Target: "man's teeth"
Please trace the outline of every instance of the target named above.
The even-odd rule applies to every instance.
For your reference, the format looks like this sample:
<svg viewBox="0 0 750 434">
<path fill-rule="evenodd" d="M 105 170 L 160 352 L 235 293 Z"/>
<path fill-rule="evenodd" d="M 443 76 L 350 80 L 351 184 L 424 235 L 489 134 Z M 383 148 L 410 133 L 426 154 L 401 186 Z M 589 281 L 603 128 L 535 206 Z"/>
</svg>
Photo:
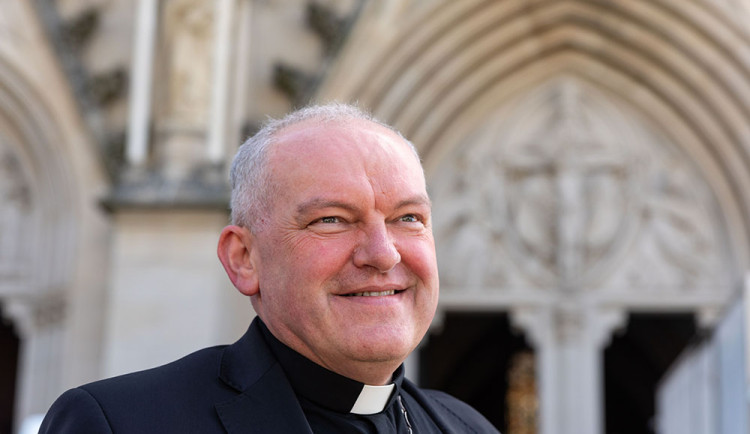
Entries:
<svg viewBox="0 0 750 434">
<path fill-rule="evenodd" d="M 373 292 L 365 292 L 349 294 L 346 296 L 361 296 L 370 297 L 383 296 L 394 295 L 396 291 L 394 290 L 387 290 L 389 291 Z"/>
</svg>

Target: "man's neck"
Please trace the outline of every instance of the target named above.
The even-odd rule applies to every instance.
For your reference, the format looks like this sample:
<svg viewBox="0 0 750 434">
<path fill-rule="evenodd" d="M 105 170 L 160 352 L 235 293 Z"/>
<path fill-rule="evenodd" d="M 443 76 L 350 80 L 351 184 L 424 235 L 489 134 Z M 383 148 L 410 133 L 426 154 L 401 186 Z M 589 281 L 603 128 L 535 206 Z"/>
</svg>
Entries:
<svg viewBox="0 0 750 434">
<path fill-rule="evenodd" d="M 279 341 L 291 349 L 317 364 L 340 375 L 367 385 L 378 386 L 390 384 L 393 373 L 403 362 L 403 360 L 393 360 L 371 361 L 350 360 L 345 364 L 338 364 L 328 363 L 316 354 L 311 351 L 297 339 L 291 338 L 285 334 L 275 330 L 264 323 L 269 332 Z"/>
<path fill-rule="evenodd" d="M 387 385 L 375 385 L 331 370 L 294 350 L 274 336 L 265 324 L 259 321 L 264 338 L 281 366 L 296 393 L 310 401 L 329 409 L 342 413 L 371 414 L 382 411 L 388 403 L 392 403 L 400 388 L 403 380 L 403 367 L 398 367 L 392 372 L 388 374 L 386 381 Z"/>
</svg>

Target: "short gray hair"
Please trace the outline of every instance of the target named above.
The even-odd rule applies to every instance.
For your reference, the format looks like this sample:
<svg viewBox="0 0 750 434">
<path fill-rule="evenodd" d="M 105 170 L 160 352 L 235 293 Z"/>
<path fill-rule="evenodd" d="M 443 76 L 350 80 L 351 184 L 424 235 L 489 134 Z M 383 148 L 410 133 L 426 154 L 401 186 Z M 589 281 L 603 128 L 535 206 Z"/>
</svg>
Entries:
<svg viewBox="0 0 750 434">
<path fill-rule="evenodd" d="M 416 148 L 395 128 L 377 119 L 371 114 L 353 105 L 338 103 L 328 103 L 330 104 L 310 106 L 294 111 L 279 119 L 268 119 L 258 132 L 246 140 L 240 147 L 233 160 L 230 171 L 231 199 L 231 216 L 232 224 L 248 227 L 252 230 L 262 230 L 261 217 L 268 212 L 270 194 L 273 187 L 268 170 L 267 159 L 269 149 L 273 146 L 277 134 L 288 127 L 311 119 L 315 119 L 326 122 L 349 120 L 364 120 L 378 124 L 396 133 L 407 143 L 419 161 L 419 157 Z"/>
</svg>

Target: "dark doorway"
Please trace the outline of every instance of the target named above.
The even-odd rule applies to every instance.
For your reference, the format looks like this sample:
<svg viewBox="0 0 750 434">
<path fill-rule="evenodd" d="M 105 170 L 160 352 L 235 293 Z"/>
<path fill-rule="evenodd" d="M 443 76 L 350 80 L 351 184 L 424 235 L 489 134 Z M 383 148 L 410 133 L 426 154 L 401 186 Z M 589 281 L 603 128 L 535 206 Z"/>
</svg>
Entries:
<svg viewBox="0 0 750 434">
<path fill-rule="evenodd" d="M 13 419 L 14 413 L 15 391 L 19 349 L 19 339 L 12 325 L 8 322 L 2 320 L 2 316 L 0 316 L 0 433 L 8 433 L 12 432 Z"/>
<path fill-rule="evenodd" d="M 520 388 L 510 383 L 518 383 L 507 375 L 521 361 L 527 360 L 532 351 L 522 336 L 514 331 L 510 325 L 508 315 L 503 313 L 457 313 L 447 313 L 440 333 L 431 333 L 420 352 L 420 386 L 428 388 L 442 390 L 466 402 L 479 411 L 502 432 L 508 432 L 507 427 L 509 423 L 507 412 L 509 407 L 508 392 L 511 386 L 511 396 L 517 396 L 519 391 L 523 394 L 534 394 L 533 389 L 525 393 L 523 384 Z M 533 372 L 528 374 L 533 378 Z"/>
<path fill-rule="evenodd" d="M 696 336 L 696 326 L 693 314 L 630 314 L 627 330 L 622 334 L 614 336 L 604 355 L 605 395 L 605 425 L 607 434 L 654 434 L 655 396 L 657 383 L 680 354 Z"/>
</svg>

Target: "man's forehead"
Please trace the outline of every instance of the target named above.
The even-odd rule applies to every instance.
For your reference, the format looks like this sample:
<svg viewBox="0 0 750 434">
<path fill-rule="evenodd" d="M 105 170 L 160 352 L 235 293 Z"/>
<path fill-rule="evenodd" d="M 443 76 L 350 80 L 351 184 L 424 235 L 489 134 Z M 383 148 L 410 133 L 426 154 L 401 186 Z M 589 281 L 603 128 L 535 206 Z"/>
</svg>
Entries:
<svg viewBox="0 0 750 434">
<path fill-rule="evenodd" d="M 291 171 L 299 173 L 315 173 L 329 177 L 362 169 L 382 182 L 392 181 L 397 182 L 407 182 L 418 188 L 425 183 L 423 171 L 418 156 L 411 146 L 402 136 L 390 129 L 377 123 L 361 119 L 310 119 L 287 127 L 279 131 L 269 152 L 267 163 L 274 168 L 272 173 L 279 174 Z M 382 179 L 378 174 L 388 177 Z"/>
<path fill-rule="evenodd" d="M 348 138 L 359 135 L 364 136 L 381 136 L 401 145 L 407 148 L 411 147 L 402 137 L 392 130 L 375 122 L 366 119 L 352 118 L 327 119 L 322 118 L 310 118 L 284 127 L 274 134 L 274 148 L 284 148 L 288 151 L 292 151 L 297 148 L 301 148 L 308 144 L 311 139 L 320 145 L 330 144 L 340 145 L 345 144 L 338 139 Z M 346 142 L 346 145 L 354 148 L 364 145 L 357 141 Z"/>
</svg>

